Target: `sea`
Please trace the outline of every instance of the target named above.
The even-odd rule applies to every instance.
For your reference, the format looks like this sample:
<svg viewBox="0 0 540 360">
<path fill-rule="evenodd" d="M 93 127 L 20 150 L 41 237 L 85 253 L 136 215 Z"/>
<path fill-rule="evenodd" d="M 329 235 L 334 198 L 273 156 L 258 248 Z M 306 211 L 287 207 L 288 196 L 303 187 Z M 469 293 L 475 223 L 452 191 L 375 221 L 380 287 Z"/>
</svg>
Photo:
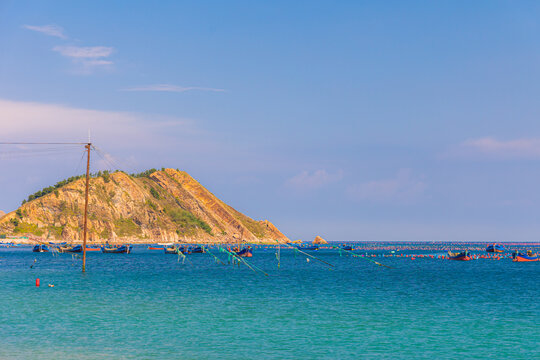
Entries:
<svg viewBox="0 0 540 360">
<path fill-rule="evenodd" d="M 472 249 L 473 255 L 486 256 L 483 245 L 439 243 L 354 243 L 356 255 L 330 247 L 303 253 L 291 249 L 261 246 L 255 248 L 252 257 L 239 264 L 225 252 L 211 247 L 211 253 L 188 255 L 184 258 L 136 245 L 131 254 L 88 253 L 86 273 L 82 273 L 80 255 L 50 253 L 33 253 L 30 246 L 0 248 L 0 359 L 458 359 L 540 359 L 540 262 L 514 263 L 507 255 L 464 261 L 452 261 L 442 258 L 448 249 Z M 538 245 L 521 246 L 539 252 Z"/>
</svg>

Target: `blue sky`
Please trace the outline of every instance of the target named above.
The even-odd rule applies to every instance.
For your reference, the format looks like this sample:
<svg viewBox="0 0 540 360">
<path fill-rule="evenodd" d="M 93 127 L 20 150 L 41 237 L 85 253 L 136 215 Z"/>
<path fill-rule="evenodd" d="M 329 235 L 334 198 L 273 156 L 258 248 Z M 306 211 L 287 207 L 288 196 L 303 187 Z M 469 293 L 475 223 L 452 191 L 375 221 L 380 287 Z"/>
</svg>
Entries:
<svg viewBox="0 0 540 360">
<path fill-rule="evenodd" d="M 131 173 L 149 168 L 172 167 L 186 170 L 220 198 L 253 218 L 273 221 L 288 237 L 309 240 L 317 234 L 331 240 L 435 240 L 538 241 L 540 237 L 540 137 L 539 104 L 540 4 L 532 1 L 271 1 L 135 1 L 131 2 L 61 1 L 4 1 L 0 1 L 0 140 L 84 141 L 90 128 L 93 142 L 107 155 L 107 162 L 96 156 L 92 163 L 93 169 L 107 169 L 111 163 Z M 0 210 L 13 211 L 27 195 L 82 170 L 81 149 L 52 150 L 40 157 L 26 148 L 0 148 Z"/>
</svg>

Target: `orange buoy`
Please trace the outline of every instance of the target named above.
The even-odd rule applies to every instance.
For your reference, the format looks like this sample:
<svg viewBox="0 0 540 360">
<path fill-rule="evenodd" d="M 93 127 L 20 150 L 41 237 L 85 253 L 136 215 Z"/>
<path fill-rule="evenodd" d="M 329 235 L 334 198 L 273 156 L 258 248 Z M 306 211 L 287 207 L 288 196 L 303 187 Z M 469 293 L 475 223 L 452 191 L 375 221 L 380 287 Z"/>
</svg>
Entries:
<svg viewBox="0 0 540 360">
<path fill-rule="evenodd" d="M 38 277 L 36 280 L 36 287 L 39 287 L 40 285 L 40 280 Z"/>
</svg>

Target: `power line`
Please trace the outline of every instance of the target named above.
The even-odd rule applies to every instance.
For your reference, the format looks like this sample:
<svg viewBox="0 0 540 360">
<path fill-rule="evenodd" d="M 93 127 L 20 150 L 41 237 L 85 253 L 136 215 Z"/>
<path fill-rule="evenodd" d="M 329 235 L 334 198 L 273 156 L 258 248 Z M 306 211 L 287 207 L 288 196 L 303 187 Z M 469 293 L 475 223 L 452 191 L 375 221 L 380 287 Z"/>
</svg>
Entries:
<svg viewBox="0 0 540 360">
<path fill-rule="evenodd" d="M 84 142 L 0 142 L 0 145 L 86 145 L 90 143 Z"/>
</svg>

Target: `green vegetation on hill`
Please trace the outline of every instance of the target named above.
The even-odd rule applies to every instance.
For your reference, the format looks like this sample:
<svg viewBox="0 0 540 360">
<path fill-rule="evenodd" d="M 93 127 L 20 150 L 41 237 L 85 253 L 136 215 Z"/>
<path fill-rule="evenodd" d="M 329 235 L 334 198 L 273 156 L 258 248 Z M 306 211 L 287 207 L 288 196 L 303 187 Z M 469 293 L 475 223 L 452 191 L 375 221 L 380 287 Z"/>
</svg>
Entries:
<svg viewBox="0 0 540 360">
<path fill-rule="evenodd" d="M 130 174 L 129 175 L 134 178 L 148 177 L 153 173 L 157 171 L 157 170 L 153 168 L 148 170 L 147 170 L 140 173 L 136 173 Z"/>
<path fill-rule="evenodd" d="M 25 200 L 21 203 L 24 204 L 31 201 L 42 197 L 50 193 L 54 192 L 58 198 L 58 189 L 64 186 L 82 178 L 85 178 L 85 175 L 77 175 L 79 176 L 74 176 L 64 180 L 57 182 L 54 186 L 50 186 L 43 189 L 31 195 Z M 110 171 L 97 171 L 99 172 L 90 174 L 90 177 L 93 178 L 102 177 L 107 184 L 110 180 Z"/>
<path fill-rule="evenodd" d="M 43 235 L 44 232 L 41 228 L 40 230 L 36 224 L 34 224 L 23 222 L 17 222 L 17 224 L 14 229 L 14 233 L 17 234 L 22 233 L 30 233 L 39 236 Z"/>
<path fill-rule="evenodd" d="M 123 218 L 121 218 L 114 221 L 115 229 L 116 234 L 121 237 L 128 236 L 133 236 L 137 235 L 141 233 L 141 230 L 139 226 L 132 221 L 134 220 Z"/>
<path fill-rule="evenodd" d="M 194 233 L 196 228 L 200 228 L 210 235 L 212 235 L 212 230 L 210 226 L 205 222 L 186 210 L 168 207 L 165 210 L 166 214 L 170 217 L 173 222 L 179 226 L 179 230 L 190 234 Z"/>
<path fill-rule="evenodd" d="M 86 176 L 84 175 L 80 175 L 78 176 L 70 177 L 70 178 L 60 181 L 53 186 L 50 186 L 43 189 L 29 196 L 27 200 L 23 200 L 22 204 L 24 204 L 33 200 L 44 196 L 72 182 L 82 178 Z"/>
</svg>

